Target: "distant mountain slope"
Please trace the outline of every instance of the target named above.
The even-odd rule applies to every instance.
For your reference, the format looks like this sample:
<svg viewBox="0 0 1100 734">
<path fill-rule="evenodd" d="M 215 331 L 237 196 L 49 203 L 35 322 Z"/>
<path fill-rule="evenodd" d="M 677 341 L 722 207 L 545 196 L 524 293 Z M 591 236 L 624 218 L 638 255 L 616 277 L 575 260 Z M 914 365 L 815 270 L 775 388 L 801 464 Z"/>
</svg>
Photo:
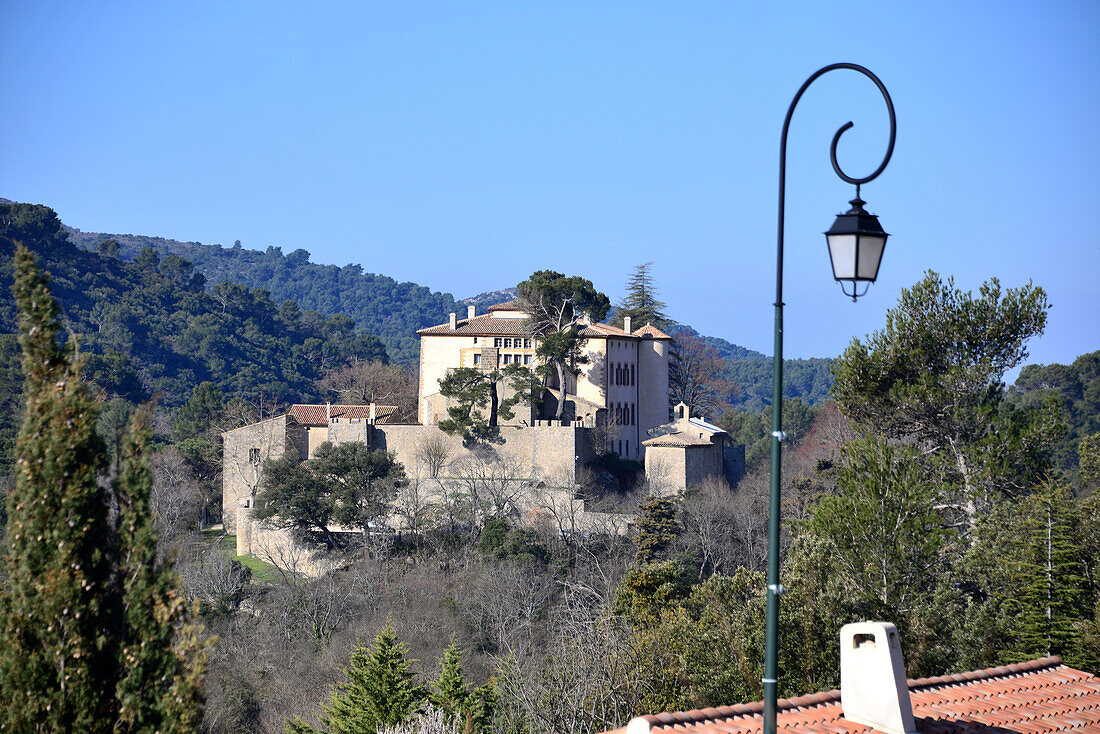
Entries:
<svg viewBox="0 0 1100 734">
<path fill-rule="evenodd" d="M 121 259 L 133 260 L 144 247 L 151 247 L 162 255 L 171 253 L 188 259 L 211 285 L 224 281 L 267 290 L 275 303 L 293 299 L 302 308 L 329 314 L 343 314 L 355 320 L 361 329 L 382 339 L 392 361 L 411 364 L 418 360 L 419 343 L 415 333 L 420 328 L 444 322 L 449 312 L 463 310 L 451 294 L 436 292 L 412 282 L 399 282 L 386 276 L 364 272 L 361 265 L 334 266 L 310 263 L 310 253 L 301 248 L 285 255 L 280 247 L 268 247 L 264 252 L 244 248 L 237 244 L 227 247 L 138 235 L 93 233 L 68 228 L 70 239 L 81 248 L 94 251 L 98 242 L 111 238 L 119 242 Z"/>
<path fill-rule="evenodd" d="M 14 334 L 17 328 L 15 306 L 11 291 L 15 242 L 21 242 L 38 255 L 42 267 L 51 274 L 51 292 L 59 300 L 70 332 L 80 335 L 82 352 L 89 355 L 86 374 L 106 392 L 136 402 L 158 394 L 161 404 L 173 407 L 185 401 L 199 381 L 218 382 L 224 394 L 252 398 L 261 395 L 286 401 L 316 397 L 313 383 L 326 372 L 354 355 L 366 358 L 385 358 L 385 349 L 377 338 L 356 332 L 352 319 L 303 310 L 293 303 L 279 307 L 262 291 L 226 283 L 206 291 L 204 280 L 186 260 L 174 255 L 131 263 L 76 248 L 49 207 L 23 204 L 0 204 L 0 334 Z"/>
<path fill-rule="evenodd" d="M 519 295 L 516 286 L 504 289 L 483 293 L 463 299 L 459 302 L 464 305 L 473 305 L 477 307 L 479 313 L 490 306 L 506 302 L 515 299 Z"/>
</svg>

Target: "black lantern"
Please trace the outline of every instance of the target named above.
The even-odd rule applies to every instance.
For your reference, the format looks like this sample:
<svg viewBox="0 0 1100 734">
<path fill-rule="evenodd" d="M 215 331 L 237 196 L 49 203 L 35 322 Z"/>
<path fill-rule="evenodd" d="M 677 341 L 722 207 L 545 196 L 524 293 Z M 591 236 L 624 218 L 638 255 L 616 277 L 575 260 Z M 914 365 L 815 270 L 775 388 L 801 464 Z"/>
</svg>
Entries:
<svg viewBox="0 0 1100 734">
<path fill-rule="evenodd" d="M 839 214 L 826 236 L 835 280 L 841 283 L 843 292 L 854 300 L 868 292 L 866 287 L 862 293 L 857 292 L 859 282 L 873 283 L 876 279 L 888 234 L 884 232 L 875 215 L 868 214 L 863 207 L 866 202 L 859 198 L 858 189 L 856 198 L 850 201 L 852 208 L 844 214 Z M 851 283 L 850 292 L 845 283 Z"/>
</svg>

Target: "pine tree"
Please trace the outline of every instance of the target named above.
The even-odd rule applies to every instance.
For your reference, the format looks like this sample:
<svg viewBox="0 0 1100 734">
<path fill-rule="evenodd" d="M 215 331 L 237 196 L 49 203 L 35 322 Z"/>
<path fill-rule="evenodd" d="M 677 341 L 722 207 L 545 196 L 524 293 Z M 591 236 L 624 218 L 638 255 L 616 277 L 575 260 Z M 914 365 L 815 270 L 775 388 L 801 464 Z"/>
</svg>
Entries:
<svg viewBox="0 0 1100 734">
<path fill-rule="evenodd" d="M 636 523 L 637 534 L 635 538 L 636 552 L 635 560 L 638 565 L 657 561 L 659 553 L 663 553 L 680 532 L 682 527 L 677 517 L 677 509 L 675 503 L 669 498 L 655 496 L 648 499 L 641 505 L 642 515 Z"/>
<path fill-rule="evenodd" d="M 177 580 L 169 566 L 157 560 L 156 551 L 157 536 L 150 500 L 153 476 L 145 456 L 150 435 L 148 410 L 136 412 L 123 442 L 119 472 L 115 485 L 120 517 L 120 556 L 119 569 L 122 583 L 124 624 L 120 654 L 122 672 L 117 691 L 121 729 L 125 731 L 193 732 L 199 730 L 202 718 L 202 677 L 205 661 L 204 643 L 199 640 L 197 627 L 187 624 L 188 611 L 186 603 L 175 591 Z M 178 646 L 174 641 L 178 631 L 180 638 Z"/>
<path fill-rule="evenodd" d="M 626 294 L 616 307 L 615 322 L 620 328 L 628 315 L 632 320 L 632 328 L 639 328 L 648 324 L 660 329 L 667 329 L 672 323 L 664 313 L 665 303 L 657 299 L 657 291 L 649 271 L 653 263 L 649 262 L 636 266 L 626 285 Z"/>
<path fill-rule="evenodd" d="M 329 703 L 322 706 L 321 722 L 330 734 L 370 734 L 383 727 L 400 724 L 414 715 L 426 698 L 427 691 L 415 682 L 406 655 L 408 650 L 407 645 L 398 642 L 391 625 L 388 621 L 384 628 L 379 632 L 370 648 L 360 644 L 353 650 L 349 664 L 344 670 L 348 681 L 337 685 L 331 694 Z M 319 731 L 296 718 L 285 727 L 288 734 L 315 734 Z"/>
<path fill-rule="evenodd" d="M 433 684 L 434 690 L 428 698 L 431 703 L 445 712 L 449 721 L 462 717 L 466 707 L 469 696 L 468 686 L 461 668 L 461 654 L 453 638 L 451 643 L 445 651 L 441 661 L 441 670 L 439 678 Z"/>
<path fill-rule="evenodd" d="M 112 580 L 117 544 L 108 519 L 108 492 L 97 482 L 106 451 L 96 431 L 97 403 L 81 378 L 82 361 L 73 339 L 65 347 L 59 346 L 58 305 L 50 295 L 47 278 L 38 270 L 32 253 L 20 246 L 15 255 L 16 274 L 13 289 L 18 307 L 27 406 L 16 449 L 16 484 L 8 499 L 7 582 L 0 591 L 0 702 L 0 729 L 8 731 L 110 731 L 114 701 L 120 596 Z"/>
</svg>

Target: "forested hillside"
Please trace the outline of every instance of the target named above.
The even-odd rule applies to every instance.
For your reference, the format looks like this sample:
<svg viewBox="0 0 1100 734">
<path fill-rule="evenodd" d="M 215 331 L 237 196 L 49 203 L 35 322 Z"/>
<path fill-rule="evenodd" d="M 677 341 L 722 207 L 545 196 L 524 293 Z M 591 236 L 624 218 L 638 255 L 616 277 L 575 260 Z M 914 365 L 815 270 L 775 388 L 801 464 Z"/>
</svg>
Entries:
<svg viewBox="0 0 1100 734">
<path fill-rule="evenodd" d="M 319 377 L 354 357 L 385 360 L 387 352 L 378 338 L 359 332 L 349 317 L 303 310 L 293 303 L 276 304 L 266 291 L 223 282 L 206 291 L 206 279 L 178 254 L 159 257 L 151 250 L 144 251 L 130 264 L 111 255 L 88 252 L 73 246 L 53 210 L 41 205 L 0 204 L 0 400 L 4 401 L 0 441 L 10 450 L 22 385 L 15 340 L 16 314 L 11 290 L 15 243 L 22 243 L 36 254 L 43 269 L 51 273 L 51 292 L 61 303 L 67 330 L 81 339 L 81 349 L 87 356 L 85 375 L 106 394 L 133 404 L 155 396 L 163 407 L 173 408 L 184 403 L 200 382 L 215 382 L 226 397 L 287 401 L 317 398 L 314 383 Z"/>
<path fill-rule="evenodd" d="M 119 258 L 128 261 L 135 259 L 144 248 L 151 247 L 162 256 L 172 254 L 185 258 L 212 284 L 224 281 L 266 290 L 275 303 L 293 299 L 302 308 L 326 314 L 343 314 L 352 319 L 366 332 L 376 335 L 383 341 L 390 356 L 396 363 L 413 364 L 418 360 L 419 346 L 416 330 L 445 321 L 449 312 L 463 310 L 451 294 L 436 292 L 412 282 L 401 283 L 387 276 L 364 272 L 362 264 L 349 264 L 342 267 L 310 263 L 310 253 L 300 248 L 285 255 L 280 247 L 272 246 L 263 251 L 246 249 L 238 242 L 229 247 L 134 235 L 110 235 L 69 229 L 70 238 L 81 248 L 94 251 L 102 240 L 113 239 L 119 243 Z"/>
<path fill-rule="evenodd" d="M 83 249 L 95 251 L 99 243 L 109 238 L 119 242 L 119 258 L 133 261 L 145 247 L 151 247 L 161 255 L 174 254 L 189 260 L 210 284 L 226 281 L 267 290 L 276 303 L 286 299 L 295 300 L 301 307 L 327 314 L 344 314 L 355 320 L 364 330 L 381 338 L 393 362 L 413 365 L 418 359 L 419 345 L 415 330 L 445 321 L 449 312 L 465 312 L 464 305 L 475 305 L 479 310 L 515 298 L 515 287 L 486 292 L 457 301 L 451 294 L 436 292 L 412 282 L 400 283 L 386 276 L 364 272 L 362 265 L 350 264 L 342 267 L 310 263 L 310 254 L 301 248 L 285 255 L 280 247 L 270 246 L 264 251 L 243 248 L 239 242 L 230 247 L 136 235 L 94 233 L 68 228 L 71 240 Z M 724 377 L 738 387 L 725 398 L 734 409 L 755 413 L 771 403 L 771 364 L 768 356 L 716 337 L 702 336 L 688 325 L 677 325 L 675 332 L 697 336 L 729 363 Z M 830 359 L 786 360 L 785 365 L 785 397 L 816 405 L 827 399 L 831 384 Z"/>
</svg>

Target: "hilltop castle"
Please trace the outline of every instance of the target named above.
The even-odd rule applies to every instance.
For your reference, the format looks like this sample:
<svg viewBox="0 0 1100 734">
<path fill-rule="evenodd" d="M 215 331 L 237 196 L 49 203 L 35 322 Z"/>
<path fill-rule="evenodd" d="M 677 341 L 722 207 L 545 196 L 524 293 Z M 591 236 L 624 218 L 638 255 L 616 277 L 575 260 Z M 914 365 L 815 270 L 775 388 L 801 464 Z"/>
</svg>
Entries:
<svg viewBox="0 0 1100 734">
<path fill-rule="evenodd" d="M 677 406 L 677 420 L 669 423 L 669 361 L 672 338 L 648 324 L 632 332 L 629 318 L 622 329 L 578 319 L 584 360 L 577 375 L 567 374 L 564 390 L 552 383 L 543 402 L 519 412 L 499 425 L 492 442 L 473 445 L 439 430 L 437 423 L 447 416 L 448 398 L 440 393 L 440 382 L 452 368 L 468 367 L 490 371 L 515 363 L 536 367 L 538 339 L 525 334 L 526 315 L 515 300 L 491 307 L 481 316 L 470 306 L 465 320 L 450 313 L 448 322 L 420 330 L 418 424 L 394 424 L 394 406 L 293 405 L 286 414 L 223 433 L 223 516 L 226 533 L 237 533 L 238 553 L 250 553 L 255 529 L 248 518 L 259 486 L 262 462 L 292 450 L 305 460 L 323 443 L 353 441 L 394 452 L 410 477 L 439 476 L 440 466 L 433 466 L 426 447 L 445 457 L 444 475 L 459 474 L 472 463 L 490 461 L 509 466 L 510 478 L 553 487 L 562 495 L 553 501 L 575 513 L 584 511 L 574 489 L 578 471 L 605 450 L 643 462 L 651 479 L 660 476 L 668 492 L 686 488 L 709 475 L 724 476 L 733 484 L 744 469 L 744 448 L 729 446 L 725 431 L 688 414 L 686 406 Z M 553 419 L 561 399 L 561 418 Z"/>
</svg>

